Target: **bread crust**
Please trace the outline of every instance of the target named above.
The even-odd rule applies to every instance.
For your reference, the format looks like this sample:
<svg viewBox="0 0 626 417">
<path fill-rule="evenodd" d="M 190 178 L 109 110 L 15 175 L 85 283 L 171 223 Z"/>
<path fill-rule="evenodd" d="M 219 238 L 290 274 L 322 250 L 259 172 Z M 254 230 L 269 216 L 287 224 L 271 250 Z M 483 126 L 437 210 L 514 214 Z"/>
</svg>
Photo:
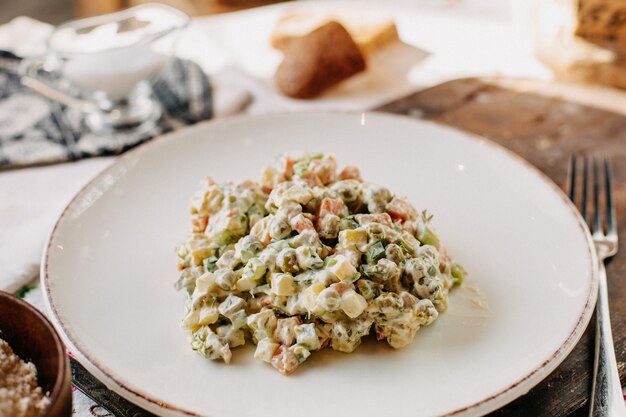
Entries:
<svg viewBox="0 0 626 417">
<path fill-rule="evenodd" d="M 577 6 L 577 23 L 575 31 L 575 35 L 588 41 L 606 48 L 612 49 L 624 55 L 626 47 L 626 2 L 620 1 L 594 0 L 579 0 Z"/>
<path fill-rule="evenodd" d="M 270 43 L 273 48 L 284 51 L 289 43 L 295 39 L 305 35 L 331 21 L 339 22 L 350 34 L 363 53 L 367 54 L 389 43 L 400 40 L 394 20 L 379 16 L 374 17 L 370 14 L 344 14 L 338 13 L 338 15 L 318 13 L 294 13 L 284 15 L 278 19 L 270 36 Z"/>
</svg>

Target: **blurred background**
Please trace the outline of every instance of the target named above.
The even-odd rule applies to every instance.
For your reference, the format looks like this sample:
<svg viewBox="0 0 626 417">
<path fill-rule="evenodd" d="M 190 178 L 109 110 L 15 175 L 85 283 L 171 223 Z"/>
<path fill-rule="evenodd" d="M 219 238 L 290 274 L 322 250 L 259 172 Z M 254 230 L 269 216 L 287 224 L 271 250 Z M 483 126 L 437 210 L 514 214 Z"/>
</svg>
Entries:
<svg viewBox="0 0 626 417">
<path fill-rule="evenodd" d="M 149 2 L 141 0 L 23 0 L 19 1 L 9 0 L 0 0 L 0 23 L 6 22 L 18 16 L 28 16 L 49 23 L 58 24 L 72 18 L 98 15 Z M 279 2 L 276 0 L 170 0 L 160 2 L 177 8 L 184 11 L 188 14 L 194 16 L 227 12 Z"/>
</svg>

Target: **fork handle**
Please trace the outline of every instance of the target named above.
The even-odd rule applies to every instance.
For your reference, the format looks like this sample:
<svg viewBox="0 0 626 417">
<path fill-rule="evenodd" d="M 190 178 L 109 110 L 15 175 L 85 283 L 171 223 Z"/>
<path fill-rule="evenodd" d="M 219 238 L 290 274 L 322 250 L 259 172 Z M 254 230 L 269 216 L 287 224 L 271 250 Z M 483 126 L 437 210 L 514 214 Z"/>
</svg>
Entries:
<svg viewBox="0 0 626 417">
<path fill-rule="evenodd" d="M 626 410 L 618 372 L 611 329 L 609 310 L 606 271 L 604 262 L 599 261 L 599 282 L 598 297 L 596 307 L 596 333 L 592 393 L 590 408 L 590 417 L 626 417 Z"/>
</svg>

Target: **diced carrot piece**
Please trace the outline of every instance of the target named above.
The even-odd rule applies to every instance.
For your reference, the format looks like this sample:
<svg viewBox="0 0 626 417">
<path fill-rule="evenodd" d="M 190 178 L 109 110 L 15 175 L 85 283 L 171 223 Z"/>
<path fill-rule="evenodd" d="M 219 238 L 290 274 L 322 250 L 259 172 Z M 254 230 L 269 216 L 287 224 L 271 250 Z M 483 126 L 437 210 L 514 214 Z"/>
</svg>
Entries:
<svg viewBox="0 0 626 417">
<path fill-rule="evenodd" d="M 299 364 L 295 354 L 288 349 L 284 346 L 280 346 L 276 351 L 274 355 L 271 360 L 271 365 L 284 375 L 288 375 L 292 373 L 297 368 Z"/>
<path fill-rule="evenodd" d="M 451 258 L 447 252 L 446 248 L 440 243 L 437 248 L 440 255 L 440 259 L 439 266 L 440 272 L 444 272 L 446 264 L 450 262 Z"/>
<path fill-rule="evenodd" d="M 347 166 L 340 172 L 339 176 L 339 180 L 347 180 L 351 179 L 359 181 L 362 181 L 359 168 L 354 166 Z"/>
<path fill-rule="evenodd" d="M 298 178 L 304 181 L 311 187 L 319 186 L 323 186 L 324 185 L 319 176 L 311 172 L 308 172 Z"/>
<path fill-rule="evenodd" d="M 312 221 L 306 217 L 301 213 L 292 218 L 290 221 L 290 226 L 299 233 L 303 232 L 305 230 L 314 230 L 314 226 Z"/>
<path fill-rule="evenodd" d="M 288 156 L 284 155 L 281 161 L 283 165 L 284 177 L 289 180 L 292 178 L 294 171 L 293 167 L 296 161 Z"/>
<path fill-rule="evenodd" d="M 341 199 L 325 197 L 322 201 L 320 207 L 319 214 L 319 218 L 325 217 L 328 214 L 332 214 L 336 215 L 340 217 L 347 213 L 347 208 L 345 204 Z"/>
<path fill-rule="evenodd" d="M 403 198 L 394 197 L 386 206 L 386 211 L 390 214 L 393 219 L 400 219 L 404 221 L 408 220 L 412 211 L 410 204 Z"/>
<path fill-rule="evenodd" d="M 344 282 L 340 281 L 331 285 L 332 286 L 329 287 L 334 289 L 341 294 L 349 289 L 353 288 L 352 287 L 351 284 L 348 284 Z"/>
<path fill-rule="evenodd" d="M 194 216 L 192 219 L 192 231 L 195 233 L 201 233 L 205 231 L 208 223 L 208 216 Z"/>
<path fill-rule="evenodd" d="M 336 178 L 336 172 L 337 166 L 336 161 L 333 156 L 328 156 L 321 159 L 315 159 L 310 162 L 308 167 L 308 171 L 313 173 L 318 176 L 321 182 L 325 185 L 332 183 Z"/>
</svg>

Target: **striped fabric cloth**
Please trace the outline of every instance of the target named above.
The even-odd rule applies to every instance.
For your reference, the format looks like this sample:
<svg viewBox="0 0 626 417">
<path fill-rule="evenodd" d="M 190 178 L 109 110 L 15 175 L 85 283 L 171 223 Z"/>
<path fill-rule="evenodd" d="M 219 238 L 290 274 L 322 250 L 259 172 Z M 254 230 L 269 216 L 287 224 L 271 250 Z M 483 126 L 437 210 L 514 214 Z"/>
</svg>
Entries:
<svg viewBox="0 0 626 417">
<path fill-rule="evenodd" d="M 93 156 L 115 155 L 125 151 L 157 135 L 185 125 L 208 119 L 213 116 L 213 105 L 211 84 L 207 76 L 198 65 L 190 61 L 173 58 L 159 78 L 153 82 L 154 94 L 163 106 L 163 116 L 152 130 L 140 133 L 95 134 L 86 130 L 82 122 L 82 116 L 79 111 L 47 99 L 21 85 L 18 73 L 18 69 L 21 59 L 10 52 L 0 51 L 0 169 L 13 168 L 70 161 Z"/>
</svg>

